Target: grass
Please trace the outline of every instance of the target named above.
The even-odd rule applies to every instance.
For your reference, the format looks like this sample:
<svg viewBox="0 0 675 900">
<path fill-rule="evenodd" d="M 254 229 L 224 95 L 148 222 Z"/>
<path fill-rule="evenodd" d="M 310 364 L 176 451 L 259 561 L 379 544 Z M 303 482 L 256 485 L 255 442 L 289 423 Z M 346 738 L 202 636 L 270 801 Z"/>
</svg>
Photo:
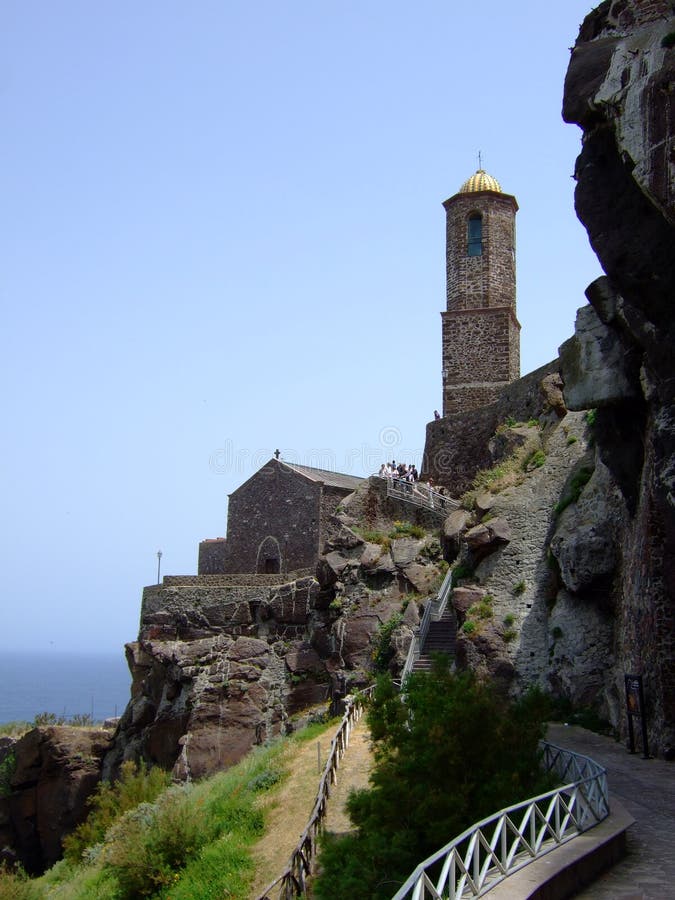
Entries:
<svg viewBox="0 0 675 900">
<path fill-rule="evenodd" d="M 483 623 L 492 618 L 494 614 L 493 605 L 494 599 L 492 595 L 486 594 L 481 600 L 471 605 L 467 611 L 466 616 L 466 620 L 462 627 L 462 631 L 468 636 L 480 633 Z"/>
<path fill-rule="evenodd" d="M 474 508 L 476 494 L 481 491 L 488 491 L 492 493 L 498 493 L 509 487 L 522 483 L 527 476 L 529 470 L 542 466 L 546 460 L 546 456 L 540 445 L 539 430 L 532 425 L 532 433 L 528 435 L 523 445 L 515 449 L 513 453 L 489 469 L 480 470 L 476 475 L 472 484 L 472 488 L 460 498 L 460 504 L 469 511 Z M 532 424 L 537 420 L 531 420 Z"/>
<path fill-rule="evenodd" d="M 66 900 L 126 900 L 147 897 L 169 900 L 207 900 L 224 897 L 243 900 L 249 896 L 254 873 L 252 847 L 265 831 L 266 810 L 270 808 L 271 798 L 287 776 L 288 746 L 315 740 L 335 723 L 316 723 L 292 736 L 262 748 L 256 748 L 238 765 L 196 784 L 170 786 L 151 799 L 122 811 L 122 802 L 116 802 L 117 813 L 106 818 L 106 829 L 102 835 L 92 830 L 91 844 L 85 848 L 73 844 L 71 853 L 38 879 L 28 879 L 20 873 L 0 872 L 0 900 L 28 900 L 50 896 Z M 123 784 L 102 790 L 106 810 L 111 804 L 110 794 L 144 796 L 142 781 L 161 778 L 158 769 L 155 774 L 128 771 Z"/>
<path fill-rule="evenodd" d="M 393 524 L 393 528 L 389 533 L 389 538 L 393 540 L 402 537 L 412 537 L 418 539 L 424 538 L 426 534 L 425 529 L 418 525 L 412 523 L 400 521 L 395 521 Z"/>
</svg>

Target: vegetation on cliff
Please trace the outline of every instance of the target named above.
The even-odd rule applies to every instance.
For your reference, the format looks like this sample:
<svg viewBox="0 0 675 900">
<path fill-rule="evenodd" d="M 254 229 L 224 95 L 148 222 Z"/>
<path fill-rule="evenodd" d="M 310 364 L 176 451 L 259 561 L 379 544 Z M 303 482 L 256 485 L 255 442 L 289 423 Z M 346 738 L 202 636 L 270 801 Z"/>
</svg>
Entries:
<svg viewBox="0 0 675 900">
<path fill-rule="evenodd" d="M 549 788 L 549 779 L 540 769 L 538 743 L 543 735 L 548 701 L 540 693 L 530 693 L 517 702 L 508 703 L 488 684 L 481 683 L 469 672 L 454 674 L 440 657 L 432 673 L 415 673 L 407 680 L 405 704 L 387 676 L 380 678 L 368 721 L 375 747 L 375 767 L 370 777 L 371 788 L 353 793 L 347 805 L 355 830 L 347 835 L 326 837 L 320 859 L 321 872 L 313 889 L 318 900 L 356 896 L 389 899 L 418 863 L 473 823 L 499 809 Z"/>
<path fill-rule="evenodd" d="M 252 847 L 265 830 L 269 797 L 287 777 L 288 745 L 315 738 L 329 726 L 324 724 L 308 727 L 295 736 L 252 751 L 239 765 L 195 784 L 167 786 L 168 775 L 157 769 L 148 772 L 128 764 L 116 785 L 101 784 L 91 804 L 92 810 L 89 819 L 66 840 L 66 856 L 43 876 L 31 880 L 20 871 L 0 870 L 0 900 L 37 900 L 46 896 L 74 900 L 128 900 L 146 897 L 167 900 L 207 900 L 225 896 L 242 900 L 250 896 L 254 870 Z"/>
</svg>

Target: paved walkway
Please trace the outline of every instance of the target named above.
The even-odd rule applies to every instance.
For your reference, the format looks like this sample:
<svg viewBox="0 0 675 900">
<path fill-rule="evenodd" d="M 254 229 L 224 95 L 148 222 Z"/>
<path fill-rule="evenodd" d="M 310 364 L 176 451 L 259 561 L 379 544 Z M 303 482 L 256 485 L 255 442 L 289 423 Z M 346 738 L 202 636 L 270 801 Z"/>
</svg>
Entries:
<svg viewBox="0 0 675 900">
<path fill-rule="evenodd" d="M 547 737 L 551 742 L 591 757 L 607 768 L 610 802 L 616 796 L 636 820 L 627 833 L 628 856 L 577 896 L 578 900 L 664 900 L 675 897 L 675 763 L 657 759 L 643 760 L 640 754 L 630 755 L 623 744 L 576 726 L 550 724 Z"/>
</svg>

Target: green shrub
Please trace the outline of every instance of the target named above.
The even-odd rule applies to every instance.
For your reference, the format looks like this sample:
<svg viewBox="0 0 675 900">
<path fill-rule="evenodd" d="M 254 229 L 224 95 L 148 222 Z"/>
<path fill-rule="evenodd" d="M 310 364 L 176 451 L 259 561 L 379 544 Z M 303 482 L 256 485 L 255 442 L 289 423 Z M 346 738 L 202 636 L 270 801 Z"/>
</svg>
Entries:
<svg viewBox="0 0 675 900">
<path fill-rule="evenodd" d="M 523 470 L 530 470 L 534 468 L 542 467 L 546 461 L 546 453 L 541 449 L 537 449 L 528 456 L 526 458 L 523 464 Z"/>
<path fill-rule="evenodd" d="M 343 599 L 336 597 L 330 602 L 329 607 L 329 611 L 334 614 L 340 614 L 343 609 Z"/>
<path fill-rule="evenodd" d="M 369 530 L 359 530 L 359 532 L 364 541 L 380 545 L 383 549 L 384 552 L 389 552 L 391 545 L 391 540 L 389 536 L 381 532 Z"/>
<path fill-rule="evenodd" d="M 388 535 L 390 539 L 394 539 L 407 536 L 419 539 L 424 538 L 426 534 L 425 529 L 418 525 L 409 522 L 395 521 L 393 524 L 393 528 Z"/>
<path fill-rule="evenodd" d="M 578 438 L 574 435 L 569 435 L 567 438 L 566 442 L 567 446 L 568 446 L 572 445 L 578 441 Z"/>
<path fill-rule="evenodd" d="M 373 659 L 376 671 L 381 672 L 385 672 L 395 653 L 395 649 L 392 644 L 392 636 L 394 631 L 400 624 L 403 617 L 401 613 L 396 613 L 386 622 L 381 624 L 378 629 L 374 642 Z"/>
<path fill-rule="evenodd" d="M 457 563 L 452 567 L 453 575 L 453 583 L 457 583 L 461 579 L 466 579 L 474 577 L 474 568 L 467 562 L 463 562 L 461 563 Z"/>
<path fill-rule="evenodd" d="M 91 811 L 85 821 L 63 839 L 64 857 L 72 862 L 78 862 L 86 848 L 94 846 L 102 841 L 107 831 L 123 814 L 141 804 L 153 801 L 171 782 L 170 774 L 157 767 L 147 770 L 143 761 L 137 766 L 132 760 L 122 763 L 119 780 L 115 783 L 101 782 L 88 801 Z"/>
<path fill-rule="evenodd" d="M 503 624 L 508 627 L 512 626 L 513 625 L 515 621 L 515 617 L 513 614 L 509 613 L 503 618 Z"/>
<path fill-rule="evenodd" d="M 532 428 L 533 427 L 538 427 L 540 423 L 539 422 L 538 418 L 530 418 L 527 423 L 528 427 Z"/>
<path fill-rule="evenodd" d="M 462 627 L 462 631 L 467 635 L 473 634 L 476 630 L 476 622 L 468 620 L 463 623 Z"/>
<path fill-rule="evenodd" d="M 433 561 L 439 560 L 442 555 L 442 548 L 440 542 L 434 538 L 422 547 L 420 554 L 430 560 Z"/>
<path fill-rule="evenodd" d="M 513 629 L 506 629 L 503 634 L 503 638 L 504 642 L 508 643 L 513 641 L 517 637 L 517 632 Z"/>
<path fill-rule="evenodd" d="M 0 724 L 0 736 L 5 736 L 17 738 L 21 736 L 31 729 L 32 725 L 30 723 L 22 721 L 14 721 Z"/>
<path fill-rule="evenodd" d="M 526 581 L 522 579 L 514 585 L 512 590 L 515 595 L 520 595 L 524 593 L 526 589 Z"/>
<path fill-rule="evenodd" d="M 597 417 L 597 409 L 592 409 L 587 412 L 585 417 L 586 423 L 589 427 L 593 427 L 595 425 Z"/>
<path fill-rule="evenodd" d="M 33 721 L 33 727 L 39 727 L 60 726 L 65 724 L 66 720 L 64 716 L 61 716 L 54 713 L 45 711 L 36 715 Z"/>
<path fill-rule="evenodd" d="M 388 678 L 380 677 L 367 719 L 375 746 L 375 762 L 367 789 L 351 793 L 347 808 L 355 831 L 345 837 L 326 837 L 319 858 L 320 873 L 313 886 L 316 900 L 355 897 L 388 900 L 419 862 L 470 825 L 506 806 L 547 789 L 551 780 L 540 772 L 538 741 L 543 736 L 547 709 L 541 694 L 531 694 L 514 704 L 507 703 L 487 684 L 479 684 L 471 673 L 452 674 L 447 663 L 438 658 L 431 673 L 413 673 L 405 683 L 405 703 Z"/>
<path fill-rule="evenodd" d="M 38 900 L 45 895 L 33 883 L 20 866 L 14 869 L 10 869 L 3 860 L 0 864 L 0 900 Z"/>
<path fill-rule="evenodd" d="M 80 727 L 91 727 L 95 724 L 92 715 L 89 713 L 79 713 L 81 714 L 76 714 L 71 717 L 69 724 L 73 726 Z"/>
</svg>

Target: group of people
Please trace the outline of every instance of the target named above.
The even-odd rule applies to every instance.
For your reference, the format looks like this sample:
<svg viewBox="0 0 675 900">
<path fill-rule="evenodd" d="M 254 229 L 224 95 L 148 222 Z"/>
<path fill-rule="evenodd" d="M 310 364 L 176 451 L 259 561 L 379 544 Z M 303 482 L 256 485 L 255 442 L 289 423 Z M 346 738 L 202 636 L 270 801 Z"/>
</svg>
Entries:
<svg viewBox="0 0 675 900">
<path fill-rule="evenodd" d="M 414 464 L 410 465 L 403 463 L 396 464 L 395 460 L 392 460 L 391 463 L 387 462 L 382 464 L 378 473 L 379 477 L 398 479 L 410 483 L 416 483 L 419 479 L 419 473 Z"/>
</svg>

